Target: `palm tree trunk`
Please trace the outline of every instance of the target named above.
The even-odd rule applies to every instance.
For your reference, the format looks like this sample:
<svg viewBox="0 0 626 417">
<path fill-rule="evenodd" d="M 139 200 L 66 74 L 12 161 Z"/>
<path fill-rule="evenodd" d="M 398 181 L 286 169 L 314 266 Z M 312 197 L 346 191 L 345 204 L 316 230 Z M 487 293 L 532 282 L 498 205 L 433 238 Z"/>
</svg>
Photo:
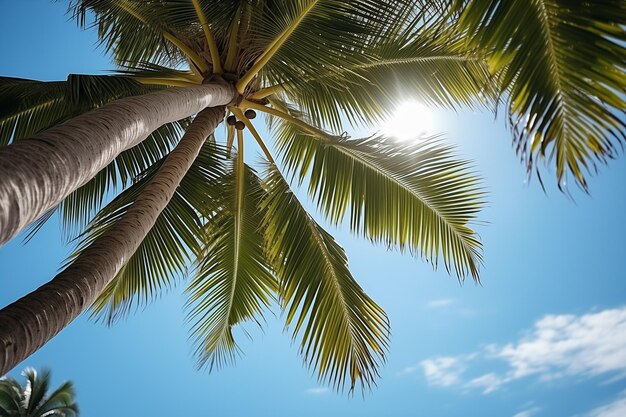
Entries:
<svg viewBox="0 0 626 417">
<path fill-rule="evenodd" d="M 51 281 L 0 311 L 0 376 L 7 372 L 46 343 L 88 307 L 134 253 L 174 194 L 180 182 L 194 161 L 206 139 L 224 117 L 224 107 L 205 109 L 198 114 L 180 142 L 168 156 L 153 178 L 124 216 L 109 230 L 99 237 L 77 257 L 75 261 Z"/>
<path fill-rule="evenodd" d="M 5 243 L 48 210 L 56 206 L 68 195 L 89 180 L 123 151 L 137 145 L 161 125 L 191 116 L 208 107 L 224 106 L 235 100 L 236 92 L 232 86 L 221 83 L 212 83 L 199 86 L 172 88 L 145 95 L 130 97 L 118 100 L 26 139 L 0 149 L 0 245 Z"/>
</svg>

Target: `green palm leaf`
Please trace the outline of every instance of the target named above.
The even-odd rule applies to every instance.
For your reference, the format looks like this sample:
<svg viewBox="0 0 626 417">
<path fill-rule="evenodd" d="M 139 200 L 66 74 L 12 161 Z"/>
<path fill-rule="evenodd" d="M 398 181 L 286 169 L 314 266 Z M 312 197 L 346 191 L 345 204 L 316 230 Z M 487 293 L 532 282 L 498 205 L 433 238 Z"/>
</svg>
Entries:
<svg viewBox="0 0 626 417">
<path fill-rule="evenodd" d="M 171 43 L 163 35 L 163 30 L 168 30 L 167 19 L 168 13 L 162 8 L 167 2 L 148 2 L 133 0 L 71 0 L 68 8 L 70 13 L 83 28 L 91 24 L 87 21 L 88 12 L 95 13 L 97 18 L 93 26 L 97 27 L 99 40 L 105 51 L 112 54 L 118 64 L 134 64 L 144 62 L 166 65 L 174 68 L 186 62 L 184 55 Z M 177 2 L 179 9 L 186 6 L 185 2 Z M 189 1 L 189 6 L 193 11 L 193 7 Z M 154 3 L 163 3 L 158 6 Z"/>
<path fill-rule="evenodd" d="M 285 83 L 287 98 L 309 115 L 315 124 L 328 126 L 335 131 L 343 131 L 342 118 L 346 117 L 353 124 L 376 125 L 392 116 L 398 104 L 407 99 L 418 99 L 428 104 L 456 108 L 461 105 L 472 107 L 495 96 L 490 74 L 485 61 L 476 51 L 469 48 L 456 33 L 447 28 L 417 26 L 417 22 L 391 37 L 382 37 L 365 47 L 365 53 L 356 56 L 358 62 L 345 62 L 341 68 L 331 71 L 319 71 L 314 79 L 298 78 Z"/>
<path fill-rule="evenodd" d="M 423 256 L 436 267 L 440 255 L 447 270 L 454 269 L 460 279 L 469 274 L 477 280 L 482 259 L 480 241 L 469 225 L 483 206 L 482 198 L 483 194 L 478 185 L 478 180 L 468 169 L 468 162 L 454 159 L 451 148 L 436 140 L 426 139 L 412 143 L 400 143 L 381 137 L 354 140 L 326 135 L 313 135 L 288 122 L 284 122 L 277 127 L 277 138 L 286 168 L 302 181 L 310 171 L 309 191 L 327 218 L 334 223 L 341 221 L 349 210 L 351 230 L 366 236 L 373 241 L 399 247 Z"/>
<path fill-rule="evenodd" d="M 537 159 L 546 161 L 554 158 L 560 186 L 566 184 L 567 174 L 571 173 L 579 185 L 587 189 L 585 173 L 595 170 L 596 161 L 604 162 L 617 154 L 616 144 L 626 139 L 626 123 L 624 119 L 626 104 L 623 93 L 626 82 L 626 50 L 624 46 L 626 39 L 626 9 L 620 0 L 582 1 L 535 0 L 527 2 L 459 0 L 457 5 L 462 11 L 460 23 L 471 41 L 488 52 L 490 64 L 495 70 L 502 71 L 502 91 L 508 93 L 508 108 L 514 129 L 517 149 L 530 170 Z"/>
<path fill-rule="evenodd" d="M 266 233 L 268 257 L 280 280 L 280 292 L 282 304 L 287 313 L 286 318 L 287 325 L 294 324 L 293 336 L 301 335 L 300 350 L 308 364 L 317 370 L 320 380 L 327 380 L 340 390 L 349 378 L 352 390 L 358 381 L 369 388 L 378 375 L 378 369 L 384 361 L 384 353 L 388 344 L 389 324 L 386 314 L 364 291 L 353 278 L 348 268 L 346 256 L 343 250 L 333 237 L 314 221 L 301 205 L 275 166 L 269 166 L 266 181 L 268 192 L 264 202 Z"/>
<path fill-rule="evenodd" d="M 24 79 L 0 77 L 0 146 L 6 146 L 12 141 L 31 136 L 43 130 L 119 98 L 146 93 L 154 90 L 157 86 L 145 86 L 129 77 L 121 76 L 89 75 L 71 74 L 66 81 L 56 81 L 46 82 Z"/>
<path fill-rule="evenodd" d="M 276 280 L 271 274 L 265 258 L 261 226 L 263 218 L 258 206 L 264 194 L 259 180 L 253 170 L 246 166 L 235 157 L 235 163 L 237 168 L 223 177 L 221 184 L 223 195 L 219 210 L 213 213 L 206 226 L 205 232 L 207 240 L 204 258 L 199 263 L 195 276 L 188 289 L 189 320 L 192 324 L 192 338 L 197 346 L 196 353 L 200 366 L 218 367 L 234 360 L 237 352 L 237 347 L 233 332 L 233 327 L 248 320 L 256 319 L 269 304 L 277 287 Z"/>
<path fill-rule="evenodd" d="M 0 415 L 4 416 L 35 417 L 46 417 L 50 416 L 63 417 L 78 417 L 78 408 L 74 399 L 75 395 L 72 383 L 68 382 L 64 383 L 52 393 L 48 393 L 50 385 L 50 372 L 45 370 L 40 373 L 31 368 L 26 368 L 22 374 L 26 379 L 26 385 L 22 387 L 19 382 L 11 378 L 0 378 Z"/>
<path fill-rule="evenodd" d="M 354 51 L 367 52 L 363 50 L 364 45 L 379 34 L 389 31 L 389 26 L 402 25 L 403 19 L 410 16 L 411 10 L 407 1 L 390 2 L 377 0 L 355 0 L 350 2 L 331 0 L 288 0 L 268 3 L 269 12 L 263 14 L 255 25 L 251 26 L 249 36 L 251 54 L 264 49 L 296 21 L 303 17 L 297 27 L 266 66 L 261 75 L 273 84 L 301 78 L 315 78 L 322 67 L 330 72 L 341 69 L 345 65 L 358 65 L 361 59 Z"/>
</svg>

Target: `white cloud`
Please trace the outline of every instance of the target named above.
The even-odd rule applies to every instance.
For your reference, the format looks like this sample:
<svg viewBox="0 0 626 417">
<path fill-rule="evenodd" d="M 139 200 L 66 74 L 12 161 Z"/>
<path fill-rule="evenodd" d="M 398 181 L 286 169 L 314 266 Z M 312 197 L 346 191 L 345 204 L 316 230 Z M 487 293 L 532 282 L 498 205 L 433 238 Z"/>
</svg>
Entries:
<svg viewBox="0 0 626 417">
<path fill-rule="evenodd" d="M 623 391 L 620 396 L 616 400 L 609 404 L 596 408 L 586 415 L 588 417 L 621 417 L 626 416 L 626 391 Z"/>
<path fill-rule="evenodd" d="M 319 395 L 327 393 L 329 390 L 328 388 L 324 387 L 316 387 L 314 388 L 310 388 L 305 391 L 308 394 L 315 395 Z"/>
<path fill-rule="evenodd" d="M 500 349 L 496 356 L 507 361 L 511 368 L 511 378 L 516 379 L 537 374 L 543 379 L 553 379 L 565 376 L 595 376 L 611 372 L 622 373 L 626 371 L 626 308 L 603 311 L 580 316 L 570 315 L 553 315 L 547 316 L 536 322 L 533 332 L 516 344 L 508 344 Z"/>
<path fill-rule="evenodd" d="M 422 369 L 427 380 L 430 385 L 445 387 L 455 385 L 461 382 L 461 374 L 466 370 L 465 359 L 461 357 L 437 357 L 431 359 L 425 360 L 421 362 Z"/>
<path fill-rule="evenodd" d="M 503 378 L 492 372 L 472 379 L 464 385 L 469 388 L 478 388 L 482 389 L 484 394 L 488 394 L 498 389 L 504 384 L 508 382 L 508 378 Z"/>
<path fill-rule="evenodd" d="M 626 377 L 626 307 L 578 315 L 549 315 L 542 318 L 520 340 L 502 345 L 489 345 L 477 352 L 458 356 L 436 357 L 421 362 L 425 377 L 431 385 L 449 387 L 454 385 L 469 388 L 481 389 L 485 394 L 492 392 L 504 385 L 513 381 L 533 376 L 542 381 L 552 380 L 565 377 L 589 378 L 599 376 L 612 376 L 615 381 Z M 470 362 L 474 364 L 480 360 L 481 364 L 494 371 L 471 375 Z M 505 370 L 497 370 L 503 366 Z"/>
<path fill-rule="evenodd" d="M 397 373 L 398 376 L 402 376 L 412 374 L 421 369 L 421 366 L 417 365 L 419 366 L 410 366 L 406 367 L 401 371 Z"/>
<path fill-rule="evenodd" d="M 525 410 L 514 415 L 513 417 L 531 417 L 537 414 L 541 409 L 538 407 L 533 407 L 533 408 L 526 410 Z"/>
<path fill-rule="evenodd" d="M 434 309 L 447 307 L 453 304 L 454 304 L 454 299 L 447 298 L 443 299 L 432 300 L 427 303 L 426 302 L 426 307 Z"/>
</svg>

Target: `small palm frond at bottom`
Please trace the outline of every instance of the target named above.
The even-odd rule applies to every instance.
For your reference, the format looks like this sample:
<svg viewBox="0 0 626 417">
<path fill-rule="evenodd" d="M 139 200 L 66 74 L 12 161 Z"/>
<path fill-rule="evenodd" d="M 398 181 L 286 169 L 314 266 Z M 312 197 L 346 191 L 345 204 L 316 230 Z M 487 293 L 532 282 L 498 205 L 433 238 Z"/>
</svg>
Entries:
<svg viewBox="0 0 626 417">
<path fill-rule="evenodd" d="M 48 393 L 50 385 L 50 372 L 45 370 L 40 373 L 31 368 L 26 368 L 22 374 L 26 379 L 26 385 L 22 386 L 19 382 L 12 378 L 0 378 L 0 416 L 5 417 L 15 416 L 26 417 L 78 417 L 78 407 L 74 399 L 75 395 L 72 382 L 65 382 L 52 393 Z"/>
</svg>

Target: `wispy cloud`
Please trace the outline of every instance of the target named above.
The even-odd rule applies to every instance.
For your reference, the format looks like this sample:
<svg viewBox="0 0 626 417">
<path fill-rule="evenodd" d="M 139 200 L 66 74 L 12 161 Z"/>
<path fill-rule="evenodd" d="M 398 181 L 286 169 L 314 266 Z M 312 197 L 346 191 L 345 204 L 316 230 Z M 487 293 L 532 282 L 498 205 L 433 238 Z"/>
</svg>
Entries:
<svg viewBox="0 0 626 417">
<path fill-rule="evenodd" d="M 611 309 L 580 315 L 548 315 L 538 320 L 525 336 L 516 341 L 502 345 L 489 345 L 476 352 L 461 355 L 429 358 L 421 362 L 423 373 L 430 385 L 445 387 L 457 386 L 465 388 L 481 389 L 483 393 L 488 394 L 513 381 L 530 377 L 544 381 L 567 377 L 588 378 L 603 375 L 612 375 L 615 380 L 626 378 L 626 307 L 617 309 Z M 480 362 L 480 368 L 489 370 L 479 375 L 472 371 L 477 368 Z M 504 366 L 504 370 L 498 370 Z"/>
<path fill-rule="evenodd" d="M 310 388 L 305 391 L 307 394 L 316 395 L 320 395 L 325 394 L 330 391 L 329 390 L 329 389 L 325 387 L 316 387 L 314 388 Z"/>
<path fill-rule="evenodd" d="M 466 369 L 466 358 L 458 357 L 438 357 L 422 361 L 421 364 L 424 374 L 430 384 L 437 386 L 446 387 L 458 384 L 461 380 L 461 376 Z"/>
<path fill-rule="evenodd" d="M 533 407 L 533 408 L 526 410 L 525 410 L 514 415 L 513 417 L 531 417 L 537 414 L 537 413 L 542 410 L 538 407 Z"/>
<path fill-rule="evenodd" d="M 445 299 L 440 299 L 432 300 L 426 303 L 426 307 L 429 308 L 434 309 L 447 307 L 453 304 L 454 304 L 455 300 L 450 298 L 443 298 Z"/>
<path fill-rule="evenodd" d="M 397 373 L 397 376 L 401 376 L 413 374 L 421 369 L 421 367 L 420 365 L 416 365 L 414 366 L 408 366 L 404 368 L 404 369 Z"/>
<path fill-rule="evenodd" d="M 508 382 L 508 378 L 501 377 L 495 373 L 491 372 L 472 379 L 465 384 L 466 387 L 471 388 L 475 388 L 482 389 L 483 394 L 488 394 L 500 388 L 504 384 Z"/>
<path fill-rule="evenodd" d="M 596 408 L 586 415 L 586 417 L 621 417 L 626 416 L 626 391 L 623 391 L 617 399 L 610 403 L 606 405 Z"/>
</svg>

